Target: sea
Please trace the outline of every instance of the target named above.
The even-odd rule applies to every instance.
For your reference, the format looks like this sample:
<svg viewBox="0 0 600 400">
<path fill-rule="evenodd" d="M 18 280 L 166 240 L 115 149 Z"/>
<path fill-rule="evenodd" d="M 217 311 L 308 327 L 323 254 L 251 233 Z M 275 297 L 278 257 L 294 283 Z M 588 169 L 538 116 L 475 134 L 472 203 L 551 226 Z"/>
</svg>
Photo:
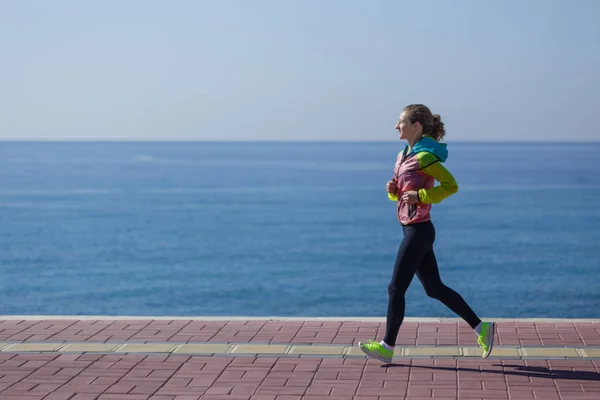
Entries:
<svg viewBox="0 0 600 400">
<path fill-rule="evenodd" d="M 395 216 L 396 205 L 387 198 L 385 184 L 391 179 L 395 158 L 404 145 L 400 142 L 0 142 L 0 315 L 213 316 L 342 317 L 384 317 L 387 311 L 387 288 L 403 232 Z M 461 294 L 482 318 L 600 318 L 600 143 L 481 143 L 449 142 L 447 168 L 455 175 L 460 191 L 432 208 L 432 220 L 437 230 L 435 249 L 443 282 Z M 406 295 L 407 317 L 451 317 L 456 316 L 437 301 L 428 297 L 415 277 Z"/>
</svg>

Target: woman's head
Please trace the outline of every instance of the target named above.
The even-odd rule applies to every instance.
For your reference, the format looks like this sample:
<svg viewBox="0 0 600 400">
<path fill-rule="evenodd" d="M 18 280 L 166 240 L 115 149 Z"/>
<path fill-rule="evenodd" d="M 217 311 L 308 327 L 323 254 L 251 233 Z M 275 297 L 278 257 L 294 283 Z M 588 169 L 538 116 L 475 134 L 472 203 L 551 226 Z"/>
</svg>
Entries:
<svg viewBox="0 0 600 400">
<path fill-rule="evenodd" d="M 444 137 L 445 133 L 444 124 L 438 114 L 433 115 L 427 106 L 420 104 L 412 104 L 405 107 L 400 116 L 396 129 L 399 131 L 401 139 L 412 140 L 413 138 L 426 135 L 438 141 Z"/>
</svg>

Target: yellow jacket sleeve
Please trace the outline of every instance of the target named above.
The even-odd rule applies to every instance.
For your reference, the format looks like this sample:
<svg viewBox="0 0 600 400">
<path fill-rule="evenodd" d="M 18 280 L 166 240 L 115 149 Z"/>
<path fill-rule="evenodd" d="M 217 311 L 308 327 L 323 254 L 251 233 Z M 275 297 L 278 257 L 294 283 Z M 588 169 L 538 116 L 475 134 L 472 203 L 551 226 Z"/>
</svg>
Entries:
<svg viewBox="0 0 600 400">
<path fill-rule="evenodd" d="M 433 154 L 428 153 L 424 153 L 423 158 L 419 160 L 422 166 L 423 166 L 422 171 L 432 177 L 441 184 L 429 189 L 420 189 L 418 192 L 419 201 L 424 204 L 438 203 L 458 191 L 458 186 L 454 177 Z"/>
</svg>

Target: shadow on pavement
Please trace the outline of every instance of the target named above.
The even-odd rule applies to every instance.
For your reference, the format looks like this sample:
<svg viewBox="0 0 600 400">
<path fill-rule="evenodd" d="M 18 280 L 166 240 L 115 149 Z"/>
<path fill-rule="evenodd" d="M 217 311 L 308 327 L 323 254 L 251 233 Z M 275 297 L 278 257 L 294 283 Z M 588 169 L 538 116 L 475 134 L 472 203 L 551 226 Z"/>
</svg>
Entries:
<svg viewBox="0 0 600 400">
<path fill-rule="evenodd" d="M 586 371 L 557 370 L 543 367 L 515 365 L 505 365 L 497 364 L 493 365 L 504 367 L 504 370 L 494 370 L 482 368 L 480 369 L 460 367 L 428 366 L 401 364 L 384 364 L 381 368 L 395 368 L 399 367 L 425 369 L 444 371 L 471 372 L 478 373 L 488 373 L 519 376 L 526 376 L 532 378 L 544 378 L 558 380 L 600 381 L 600 373 L 596 372 Z"/>
</svg>

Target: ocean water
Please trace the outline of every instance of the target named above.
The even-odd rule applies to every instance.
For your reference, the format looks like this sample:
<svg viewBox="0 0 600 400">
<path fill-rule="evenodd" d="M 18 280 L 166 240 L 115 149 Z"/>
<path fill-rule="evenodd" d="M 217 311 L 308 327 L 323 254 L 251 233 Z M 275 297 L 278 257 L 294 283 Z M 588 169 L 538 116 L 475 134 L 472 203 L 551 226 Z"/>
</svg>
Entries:
<svg viewBox="0 0 600 400">
<path fill-rule="evenodd" d="M 387 199 L 385 186 L 402 143 L 48 143 L 2 142 L 0 150 L 0 314 L 120 315 L 193 316 L 385 316 L 387 304 L 387 286 L 402 233 L 395 216 L 395 204 Z M 459 192 L 433 208 L 432 216 L 437 232 L 435 247 L 443 281 L 460 293 L 483 317 L 527 317 L 600 318 L 600 144 L 479 144 L 450 142 L 447 166 L 459 182 Z M 454 316 L 443 305 L 426 296 L 417 278 L 407 292 L 407 316 Z"/>
</svg>

